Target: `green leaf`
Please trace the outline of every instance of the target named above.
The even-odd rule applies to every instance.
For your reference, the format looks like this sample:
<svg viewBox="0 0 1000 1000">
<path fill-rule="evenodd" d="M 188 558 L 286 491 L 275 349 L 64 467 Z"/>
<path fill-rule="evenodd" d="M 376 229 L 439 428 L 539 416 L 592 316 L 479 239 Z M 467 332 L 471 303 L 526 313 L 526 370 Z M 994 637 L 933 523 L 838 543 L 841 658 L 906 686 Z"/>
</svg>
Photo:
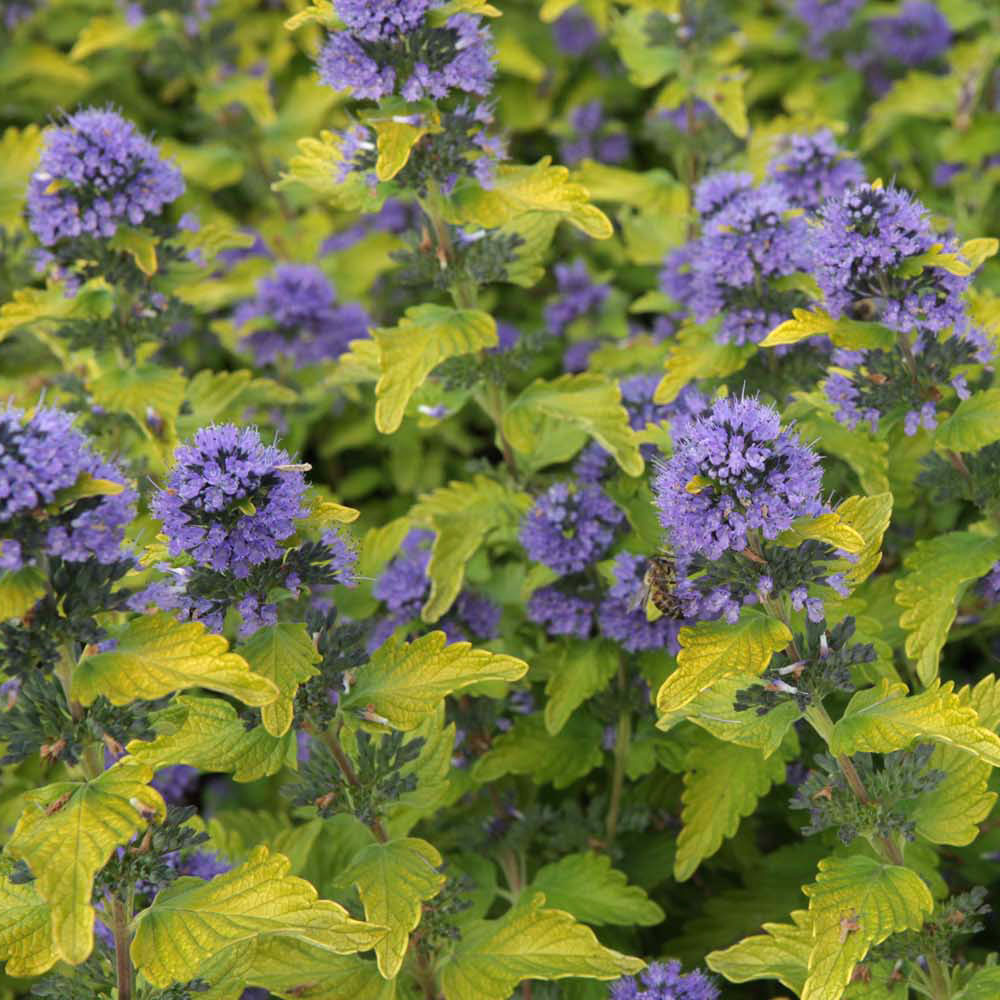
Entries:
<svg viewBox="0 0 1000 1000">
<path fill-rule="evenodd" d="M 367 213 L 377 211 L 385 197 L 370 187 L 367 181 L 360 171 L 349 170 L 343 180 L 338 180 L 343 174 L 344 161 L 342 153 L 343 135 L 325 130 L 317 138 L 303 138 L 298 141 L 299 154 L 291 159 L 288 173 L 283 173 L 280 180 L 272 186 L 274 190 L 283 190 L 303 185 L 326 199 L 332 206 L 343 210 Z"/>
<path fill-rule="evenodd" d="M 357 887 L 368 921 L 389 928 L 388 933 L 374 946 L 379 970 L 386 979 L 392 979 L 399 971 L 407 950 L 410 934 L 420 922 L 423 902 L 437 895 L 447 878 L 440 872 L 442 858 L 438 851 L 426 841 L 414 838 L 407 838 L 384 843 L 374 843 L 363 849 L 339 879 L 341 884 L 353 884 Z"/>
<path fill-rule="evenodd" d="M 274 737 L 261 726 L 248 731 L 232 705 L 219 698 L 192 696 L 179 696 L 153 718 L 156 739 L 150 742 L 134 741 L 128 744 L 129 753 L 156 768 L 177 764 L 184 764 L 210 772 L 232 772 L 236 782 L 248 782 L 277 772 L 284 766 L 294 767 L 296 762 L 296 738 L 291 730 L 281 737 Z"/>
<path fill-rule="evenodd" d="M 749 129 L 744 92 L 745 73 L 737 70 L 721 70 L 713 67 L 712 74 L 709 78 L 698 81 L 696 88 L 697 94 L 710 105 L 715 112 L 737 137 L 743 138 L 747 136 Z"/>
<path fill-rule="evenodd" d="M 549 733 L 556 734 L 561 730 L 576 709 L 589 698 L 605 688 L 617 670 L 619 658 L 619 650 L 610 643 L 594 641 L 573 641 L 560 645 L 558 659 L 551 664 L 551 672 L 545 688 L 547 699 L 544 710 L 545 726 Z"/>
<path fill-rule="evenodd" d="M 489 314 L 478 310 L 456 309 L 429 303 L 409 308 L 395 327 L 374 329 L 374 337 L 378 345 L 381 376 L 376 386 L 376 426 L 384 433 L 393 433 L 401 424 L 409 399 L 434 368 L 446 359 L 497 345 L 496 324 Z"/>
<path fill-rule="evenodd" d="M 912 815 L 919 833 L 932 843 L 962 846 L 970 844 L 980 833 L 978 825 L 989 815 L 998 796 L 988 789 L 992 764 L 960 748 L 946 744 L 938 744 L 927 767 L 944 772 L 945 777 L 935 788 L 924 791 L 916 802 Z M 967 686 L 957 692 L 956 697 L 960 707 L 968 706 L 977 713 L 980 725 L 994 732 L 1000 722 L 1000 695 L 995 676 L 990 675 L 979 682 L 974 688 Z"/>
<path fill-rule="evenodd" d="M 641 88 L 651 87 L 665 77 L 674 74 L 681 66 L 682 52 L 678 46 L 670 44 L 654 44 L 647 29 L 651 9 L 643 5 L 614 20 L 611 40 L 628 72 L 630 82 Z"/>
<path fill-rule="evenodd" d="M 108 242 L 109 248 L 125 253 L 131 256 L 137 268 L 149 278 L 157 273 L 158 266 L 156 250 L 158 242 L 156 236 L 150 231 L 145 229 L 119 228 L 115 234 Z"/>
<path fill-rule="evenodd" d="M 935 443 L 940 446 L 957 452 L 974 452 L 1000 439 L 1000 389 L 993 388 L 975 394 L 960 402 L 953 413 L 937 427 L 934 433 Z"/>
<path fill-rule="evenodd" d="M 637 476 L 643 473 L 644 463 L 622 402 L 618 383 L 602 375 L 588 373 L 564 375 L 552 381 L 538 379 L 526 388 L 508 407 L 503 418 L 504 435 L 517 452 L 528 454 L 535 450 L 547 419 L 578 428 L 593 437 L 616 461 L 628 475 Z"/>
<path fill-rule="evenodd" d="M 43 974 L 59 960 L 53 947 L 51 907 L 39 896 L 34 882 L 16 884 L 8 879 L 14 864 L 8 859 L 0 857 L 0 960 L 6 960 L 6 975 L 14 977 L 28 977 Z"/>
<path fill-rule="evenodd" d="M 1000 737 L 980 723 L 975 709 L 961 700 L 953 691 L 952 681 L 940 686 L 938 680 L 920 694 L 909 695 L 905 684 L 895 684 L 883 679 L 878 687 L 856 692 L 833 729 L 829 746 L 834 754 L 852 754 L 859 751 L 886 753 L 906 748 L 916 741 L 943 743 L 979 758 L 995 766 L 1000 766 Z"/>
<path fill-rule="evenodd" d="M 706 956 L 706 965 L 732 982 L 739 983 L 761 979 L 776 979 L 793 992 L 800 993 L 807 977 L 809 956 L 812 950 L 812 922 L 807 912 L 799 910 L 791 913 L 792 924 L 765 923 L 761 926 L 765 933 L 744 939 L 728 949 L 712 952 Z"/>
<path fill-rule="evenodd" d="M 267 678 L 253 673 L 243 657 L 229 651 L 225 638 L 208 632 L 203 624 L 197 622 L 179 623 L 167 612 L 136 617 L 123 625 L 109 627 L 110 636 L 118 641 L 115 650 L 82 657 L 73 674 L 72 695 L 85 706 L 103 694 L 115 705 L 125 705 L 137 699 L 151 700 L 184 688 L 197 686 L 233 696 L 252 706 L 270 705 L 279 696 L 278 687 Z"/>
<path fill-rule="evenodd" d="M 993 1000 L 1000 995 L 1000 967 L 993 966 L 981 968 L 975 972 L 963 989 L 953 995 L 955 1000 Z"/>
<path fill-rule="evenodd" d="M 821 860 L 816 882 L 802 889 L 810 899 L 809 912 L 812 919 L 814 944 L 809 959 L 809 973 L 801 995 L 802 1000 L 840 1000 L 856 964 L 864 958 L 871 946 L 880 943 L 892 934 L 906 930 L 919 930 L 934 904 L 930 891 L 919 876 L 907 868 L 885 864 L 862 855 Z"/>
<path fill-rule="evenodd" d="M 918 677 L 926 686 L 937 676 L 939 657 L 957 612 L 958 604 L 968 584 L 987 574 L 1000 556 L 1000 539 L 987 537 L 969 532 L 950 532 L 916 544 L 904 561 L 906 575 L 896 582 L 896 603 L 904 609 L 898 622 L 908 633 L 905 644 L 906 654 L 915 661 Z"/>
<path fill-rule="evenodd" d="M 608 980 L 639 971 L 643 963 L 601 945 L 588 927 L 576 923 L 568 913 L 554 909 L 544 909 L 545 896 L 540 893 L 533 893 L 497 920 L 475 920 L 463 926 L 462 937 L 441 971 L 441 985 L 445 1000 L 507 1000 L 523 979 L 556 980 L 571 976 Z"/>
<path fill-rule="evenodd" d="M 165 806 L 158 792 L 147 785 L 154 773 L 148 765 L 125 759 L 89 782 L 61 781 L 26 794 L 24 811 L 7 846 L 7 854 L 28 864 L 36 878 L 32 885 L 51 909 L 52 948 L 61 959 L 73 965 L 83 962 L 92 950 L 95 913 L 91 900 L 95 874 L 106 864 L 115 849 L 146 827 L 149 817 L 165 818 Z"/>
<path fill-rule="evenodd" d="M 488 191 L 475 182 L 461 182 L 449 200 L 447 220 L 453 223 L 497 228 L 528 212 L 546 212 L 568 222 L 595 239 L 608 239 L 614 231 L 611 222 L 603 212 L 591 203 L 588 189 L 570 181 L 570 171 L 565 167 L 551 165 L 551 157 L 544 157 L 532 166 L 502 164 L 497 167 L 495 179 Z"/>
<path fill-rule="evenodd" d="M 836 512 L 844 524 L 848 525 L 861 535 L 865 544 L 857 554 L 856 562 L 845 563 L 844 570 L 845 579 L 854 586 L 861 585 L 880 564 L 882 540 L 891 520 L 893 505 L 893 496 L 889 491 L 869 497 L 852 496 L 846 499 L 837 507 Z"/>
<path fill-rule="evenodd" d="M 667 404 L 675 400 L 683 388 L 696 379 L 721 379 L 740 371 L 757 351 L 756 345 L 737 346 L 729 343 L 721 344 L 715 340 L 715 328 L 712 324 L 704 325 L 685 323 L 671 341 L 672 346 L 665 363 L 666 373 L 657 388 L 654 398 L 657 403 Z"/>
<path fill-rule="evenodd" d="M 544 866 L 537 872 L 529 889 L 544 892 L 547 907 L 566 911 L 578 920 L 594 926 L 612 925 L 633 926 L 654 926 L 665 919 L 664 911 L 638 886 L 629 886 L 625 874 L 611 867 L 611 860 L 607 855 L 588 852 L 567 855 L 558 861 Z"/>
<path fill-rule="evenodd" d="M 395 177 L 408 161 L 413 148 L 429 132 L 438 130 L 434 126 L 428 114 L 420 115 L 422 124 L 416 125 L 393 118 L 369 118 L 368 122 L 376 132 L 377 140 L 377 158 L 375 173 L 379 181 L 387 181 Z"/>
<path fill-rule="evenodd" d="M 357 682 L 349 694 L 340 701 L 344 710 L 370 707 L 390 725 L 399 730 L 411 730 L 432 713 L 447 695 L 470 685 L 488 681 L 514 681 L 523 676 L 528 665 L 520 659 L 473 648 L 467 641 L 448 645 L 445 633 L 434 631 L 408 644 L 391 637 L 373 655 L 368 665 L 359 672 Z"/>
<path fill-rule="evenodd" d="M 584 713 L 576 714 L 556 735 L 549 734 L 541 717 L 537 715 L 519 716 L 511 729 L 493 740 L 491 748 L 479 760 L 473 768 L 473 776 L 478 783 L 486 783 L 508 774 L 528 774 L 536 784 L 553 783 L 557 789 L 566 787 L 602 764 L 601 734 L 602 728 L 598 722 Z"/>
<path fill-rule="evenodd" d="M 266 847 L 257 847 L 246 863 L 209 881 L 184 876 L 159 893 L 151 906 L 139 913 L 130 954 L 135 965 L 151 984 L 162 987 L 194 978 L 206 960 L 228 946 L 264 936 L 296 939 L 342 955 L 369 949 L 385 935 L 385 928 L 352 919 L 344 908 L 329 900 L 319 900 L 311 883 L 288 874 L 289 860 L 281 854 L 271 855 Z"/>
<path fill-rule="evenodd" d="M 91 383 L 90 389 L 96 403 L 110 411 L 130 414 L 147 436 L 152 436 L 147 417 L 151 411 L 164 420 L 172 432 L 185 396 L 187 381 L 179 369 L 170 369 L 155 365 L 120 366 L 116 364 Z"/>
<path fill-rule="evenodd" d="M 25 203 L 28 184 L 31 176 L 38 164 L 43 141 L 41 129 L 34 123 L 22 129 L 11 127 L 7 128 L 0 139 L 0 163 L 3 167 L 0 177 L 0 226 L 10 232 L 14 232 L 24 227 L 23 207 Z"/>
<path fill-rule="evenodd" d="M 293 720 L 293 703 L 298 686 L 318 673 L 315 664 L 321 659 L 304 623 L 285 623 L 261 629 L 238 651 L 254 672 L 272 682 L 280 693 L 278 699 L 262 707 L 261 713 L 264 729 L 278 738 L 287 732 Z"/>
<path fill-rule="evenodd" d="M 514 536 L 523 516 L 532 505 L 529 494 L 514 490 L 478 474 L 471 483 L 456 481 L 421 497 L 409 513 L 414 523 L 426 523 L 435 533 L 426 573 L 431 582 L 430 593 L 420 613 L 425 622 L 435 622 L 451 607 L 463 584 L 466 564 L 482 544 L 498 536 Z"/>
<path fill-rule="evenodd" d="M 850 525 L 843 521 L 838 512 L 832 511 L 815 517 L 805 517 L 797 519 L 787 530 L 778 535 L 775 541 L 780 545 L 790 548 L 797 548 L 804 540 L 813 539 L 824 542 L 837 549 L 857 555 L 865 548 L 865 538 Z"/>
<path fill-rule="evenodd" d="M 14 291 L 12 299 L 0 306 L 0 341 L 16 330 L 38 324 L 46 326 L 52 321 L 67 319 L 106 319 L 113 307 L 113 293 L 102 277 L 85 284 L 74 297 L 68 297 L 63 286 L 56 284 L 43 289 L 23 288 Z"/>
<path fill-rule="evenodd" d="M 773 653 L 785 647 L 792 639 L 792 634 L 782 622 L 745 608 L 738 622 L 732 624 L 722 621 L 701 623 L 696 626 L 681 628 L 678 637 L 681 649 L 677 657 L 677 667 L 661 686 L 657 696 L 657 714 L 662 716 L 682 708 L 717 681 L 732 674 L 743 673 L 759 676 L 766 668 Z"/>
<path fill-rule="evenodd" d="M 688 754 L 682 799 L 682 829 L 677 838 L 673 877 L 683 882 L 692 876 L 701 862 L 718 851 L 724 840 L 735 835 L 741 820 L 753 812 L 759 799 L 767 793 L 773 784 L 785 780 L 786 760 L 778 753 L 766 759 L 761 751 L 731 743 L 721 743 L 705 735 Z"/>
<path fill-rule="evenodd" d="M 0 574 L 0 621 L 21 617 L 36 604 L 46 591 L 45 578 L 36 567 L 25 567 L 19 570 Z"/>
</svg>

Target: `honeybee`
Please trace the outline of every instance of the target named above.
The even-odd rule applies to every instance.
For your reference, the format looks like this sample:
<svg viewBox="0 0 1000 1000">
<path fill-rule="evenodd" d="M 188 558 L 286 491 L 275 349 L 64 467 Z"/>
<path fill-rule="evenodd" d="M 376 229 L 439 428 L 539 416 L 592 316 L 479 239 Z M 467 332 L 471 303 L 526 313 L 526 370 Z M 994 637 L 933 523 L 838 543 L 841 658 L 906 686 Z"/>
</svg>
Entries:
<svg viewBox="0 0 1000 1000">
<path fill-rule="evenodd" d="M 675 592 L 677 581 L 676 563 L 672 554 L 668 551 L 649 557 L 641 587 L 630 609 L 646 608 L 647 617 L 653 620 L 661 615 L 671 619 L 680 619 L 684 617 L 682 605 Z M 650 604 L 659 614 L 651 613 Z"/>
</svg>

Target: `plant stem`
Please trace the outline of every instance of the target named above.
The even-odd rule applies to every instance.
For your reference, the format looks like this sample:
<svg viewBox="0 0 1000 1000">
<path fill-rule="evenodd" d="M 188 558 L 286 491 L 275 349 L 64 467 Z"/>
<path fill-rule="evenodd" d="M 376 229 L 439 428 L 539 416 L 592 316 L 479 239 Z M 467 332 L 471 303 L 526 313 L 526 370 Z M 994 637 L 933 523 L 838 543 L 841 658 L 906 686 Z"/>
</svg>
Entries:
<svg viewBox="0 0 1000 1000">
<path fill-rule="evenodd" d="M 337 735 L 327 729 L 317 733 L 315 728 L 311 727 L 313 733 L 318 735 L 329 749 L 350 786 L 357 788 L 362 785 L 349 758 L 340 743 Z M 371 828 L 377 840 L 381 843 L 386 843 L 389 839 L 380 820 L 376 817 L 372 820 Z"/>
<path fill-rule="evenodd" d="M 134 972 L 129 951 L 130 947 L 129 918 L 124 905 L 116 895 L 112 900 L 112 917 L 116 959 L 117 994 L 118 1000 L 133 1000 L 134 994 Z"/>
<path fill-rule="evenodd" d="M 951 990 L 949 977 L 943 965 L 936 956 L 927 956 L 927 960 L 930 984 L 932 991 L 933 1000 L 950 1000 Z"/>
<path fill-rule="evenodd" d="M 631 709 L 626 703 L 620 710 L 617 726 L 611 791 L 606 822 L 605 846 L 607 850 L 611 851 L 617 832 L 625 775 L 628 751 L 631 738 Z M 619 660 L 618 677 L 619 692 L 623 698 L 627 697 L 627 675 L 624 658 Z"/>
</svg>

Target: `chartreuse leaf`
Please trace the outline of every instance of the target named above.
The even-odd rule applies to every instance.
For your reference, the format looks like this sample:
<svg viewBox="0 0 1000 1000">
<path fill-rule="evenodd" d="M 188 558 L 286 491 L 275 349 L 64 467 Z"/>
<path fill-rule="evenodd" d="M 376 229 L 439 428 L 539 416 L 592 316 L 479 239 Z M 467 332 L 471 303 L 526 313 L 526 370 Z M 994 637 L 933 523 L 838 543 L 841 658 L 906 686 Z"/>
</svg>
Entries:
<svg viewBox="0 0 1000 1000">
<path fill-rule="evenodd" d="M 172 432 L 185 396 L 186 380 L 180 370 L 167 368 L 152 364 L 142 364 L 135 366 L 122 366 L 112 361 L 111 367 L 91 383 L 90 388 L 94 401 L 109 411 L 126 413 L 132 417 L 147 436 L 151 436 L 147 418 L 150 411 L 166 422 Z"/>
<path fill-rule="evenodd" d="M 976 971 L 962 990 L 954 995 L 955 1000 L 993 1000 L 1000 995 L 1000 967 L 994 966 L 988 966 Z"/>
<path fill-rule="evenodd" d="M 16 330 L 37 323 L 71 318 L 88 319 L 107 318 L 113 307 L 113 293 L 102 277 L 89 282 L 80 289 L 74 297 L 68 297 L 63 287 L 57 284 L 41 289 L 28 287 L 16 290 L 11 300 L 0 306 L 0 341 Z"/>
<path fill-rule="evenodd" d="M 152 232 L 144 228 L 119 228 L 107 243 L 110 248 L 127 254 L 131 256 L 137 268 L 148 277 L 155 275 L 158 268 L 156 249 L 157 245 L 157 238 Z"/>
<path fill-rule="evenodd" d="M 515 681 L 527 672 L 527 663 L 517 658 L 473 648 L 469 642 L 448 643 L 444 632 L 434 631 L 408 644 L 391 637 L 372 656 L 370 663 L 359 674 L 357 682 L 349 694 L 340 701 L 344 709 L 371 707 L 393 727 L 400 730 L 411 730 L 435 710 L 445 696 L 470 685 L 486 681 Z"/>
<path fill-rule="evenodd" d="M 81 782 L 60 781 L 26 794 L 24 810 L 6 849 L 9 856 L 26 862 L 36 877 L 33 887 L 51 909 L 52 948 L 59 957 L 72 965 L 82 963 L 92 951 L 95 912 L 91 904 L 94 877 L 116 849 L 145 827 L 150 817 L 165 818 L 165 806 L 159 793 L 148 785 L 153 775 L 152 767 L 127 758 L 92 780 Z"/>
<path fill-rule="evenodd" d="M 681 628 L 678 637 L 681 649 L 677 657 L 677 667 L 662 685 L 657 696 L 657 711 L 660 716 L 669 714 L 685 706 L 699 694 L 724 677 L 738 673 L 758 675 L 765 671 L 773 653 L 788 645 L 793 635 L 782 622 L 746 608 L 735 624 L 722 621 L 700 623 L 693 627 Z"/>
<path fill-rule="evenodd" d="M 974 452 L 1000 439 L 1000 389 L 993 388 L 975 394 L 960 402 L 953 413 L 935 429 L 935 442 L 940 446 L 957 452 Z"/>
<path fill-rule="evenodd" d="M 552 381 L 538 379 L 526 388 L 508 407 L 503 418 L 503 430 L 507 439 L 516 451 L 527 454 L 535 450 L 547 418 L 568 425 L 578 427 L 593 437 L 615 460 L 628 475 L 641 476 L 644 464 L 636 439 L 621 401 L 620 388 L 616 382 L 602 375 L 587 373 L 564 375 Z"/>
<path fill-rule="evenodd" d="M 812 539 L 827 543 L 834 548 L 853 554 L 858 554 L 865 548 L 865 540 L 861 534 L 842 520 L 838 512 L 832 511 L 814 517 L 797 518 L 787 530 L 778 535 L 775 541 L 780 545 L 794 549 L 805 540 Z"/>
<path fill-rule="evenodd" d="M 998 795 L 988 789 L 992 764 L 955 746 L 940 743 L 933 751 L 928 767 L 944 772 L 944 779 L 933 789 L 922 792 L 913 809 L 912 817 L 920 834 L 933 843 L 964 846 L 972 842 L 979 834 L 978 824 L 989 815 Z M 995 676 L 990 675 L 979 682 L 974 688 L 964 687 L 956 693 L 957 702 L 976 711 L 980 725 L 994 733 L 1000 723 L 1000 695 Z"/>
<path fill-rule="evenodd" d="M 194 978 L 205 961 L 226 947 L 265 936 L 290 938 L 311 943 L 340 955 L 369 949 L 385 935 L 385 928 L 352 919 L 344 908 L 330 900 L 320 900 L 311 883 L 288 874 L 289 860 L 281 854 L 271 854 L 266 847 L 257 847 L 244 864 L 209 881 L 183 876 L 158 895 L 151 906 L 138 914 L 131 954 L 134 964 L 150 983 L 162 987 Z"/>
<path fill-rule="evenodd" d="M 896 582 L 896 603 L 903 608 L 899 623 L 908 633 L 905 644 L 906 654 L 915 661 L 918 677 L 927 685 L 937 676 L 939 657 L 956 614 L 959 601 L 969 583 L 987 574 L 1000 556 L 1000 539 L 987 537 L 969 532 L 951 532 L 918 543 L 903 562 L 907 574 Z"/>
<path fill-rule="evenodd" d="M 544 909 L 545 895 L 531 892 L 499 919 L 471 921 L 462 928 L 462 937 L 441 970 L 441 984 L 445 1000 L 506 1000 L 523 979 L 555 980 L 568 977 L 581 977 L 608 980 L 636 972 L 642 968 L 643 962 L 602 946 L 588 927 L 575 922 L 570 914 L 557 909 Z"/>
<path fill-rule="evenodd" d="M 439 892 L 446 879 L 440 871 L 442 859 L 438 851 L 426 841 L 415 838 L 406 838 L 383 843 L 374 843 L 362 849 L 339 879 L 340 884 L 356 886 L 364 908 L 366 919 L 374 924 L 388 927 L 388 933 L 374 945 L 378 967 L 384 978 L 391 979 L 398 973 L 406 953 L 410 934 L 420 921 L 423 902 L 432 898 Z"/>
<path fill-rule="evenodd" d="M 9 859 L 0 857 L 0 960 L 6 960 L 7 976 L 24 977 L 39 975 L 47 970 L 59 960 L 53 947 L 51 908 L 39 895 L 34 882 L 16 884 L 8 879 L 14 864 Z"/>
<path fill-rule="evenodd" d="M 260 726 L 248 731 L 232 705 L 219 698 L 195 696 L 178 696 L 154 717 L 155 738 L 152 742 L 133 741 L 128 744 L 129 753 L 156 768 L 176 764 L 184 764 L 211 772 L 231 772 L 237 782 L 251 781 L 277 772 L 284 766 L 296 766 L 296 741 L 292 730 L 280 738 L 273 736 Z"/>
<path fill-rule="evenodd" d="M 672 346 L 664 364 L 666 373 L 657 388 L 654 398 L 657 403 L 667 404 L 675 400 L 683 388 L 696 378 L 724 378 L 741 370 L 756 351 L 756 345 L 719 344 L 715 338 L 715 326 L 710 324 L 685 323 L 671 341 Z"/>
<path fill-rule="evenodd" d="M 7 128 L 0 139 L 0 163 L 4 164 L 0 178 L 0 226 L 9 232 L 13 232 L 23 227 L 24 219 L 22 210 L 25 202 L 28 183 L 31 175 L 37 167 L 42 144 L 42 134 L 38 125 L 32 124 L 22 129 L 11 127 Z"/>
<path fill-rule="evenodd" d="M 860 751 L 886 753 L 906 748 L 916 741 L 943 743 L 979 758 L 995 766 L 1000 766 L 1000 737 L 981 724 L 975 709 L 960 699 L 953 691 L 952 681 L 941 686 L 937 680 L 921 694 L 909 695 L 905 684 L 894 684 L 884 678 L 878 687 L 857 692 L 851 699 L 843 715 L 833 727 L 829 748 L 836 754 L 850 754 Z"/>
<path fill-rule="evenodd" d="M 665 917 L 663 910 L 649 898 L 641 887 L 628 885 L 625 874 L 611 867 L 611 860 L 607 855 L 588 852 L 571 854 L 540 869 L 532 881 L 530 889 L 544 893 L 547 907 L 567 911 L 576 919 L 591 925 L 653 926 L 660 923 Z"/>
<path fill-rule="evenodd" d="M 790 913 L 793 924 L 765 923 L 761 926 L 765 933 L 746 938 L 727 949 L 712 952 L 706 956 L 706 964 L 713 971 L 722 975 L 731 982 L 740 983 L 760 979 L 776 979 L 795 993 L 801 992 L 808 973 L 808 960 L 813 947 L 812 922 L 807 912 L 800 910 Z"/>
<path fill-rule="evenodd" d="M 315 664 L 321 658 L 303 623 L 285 623 L 259 629 L 249 641 L 240 648 L 239 652 L 255 673 L 270 680 L 281 693 L 276 700 L 262 707 L 261 714 L 264 729 L 278 738 L 288 731 L 293 719 L 293 701 L 299 685 L 318 673 Z"/>
<path fill-rule="evenodd" d="M 702 737 L 689 753 L 685 765 L 682 811 L 683 827 L 677 839 L 673 874 L 678 881 L 689 879 L 702 861 L 716 852 L 724 840 L 735 835 L 741 820 L 753 812 L 759 799 L 769 791 L 773 783 L 783 781 L 785 773 L 785 759 L 778 753 L 766 759 L 761 751 L 731 743 L 720 743 L 708 735 Z"/>
<path fill-rule="evenodd" d="M 230 695 L 254 706 L 269 705 L 277 699 L 279 691 L 272 681 L 251 671 L 246 661 L 239 655 L 228 651 L 228 643 L 223 637 L 209 633 L 200 622 L 179 623 L 170 614 L 161 612 L 137 617 L 121 626 L 110 626 L 108 630 L 118 645 L 112 650 L 83 657 L 73 673 L 72 696 L 84 705 L 90 705 L 98 696 L 104 696 L 115 705 L 124 705 L 138 699 L 154 699 L 187 687 L 200 687 Z"/>
<path fill-rule="evenodd" d="M 984 237 L 965 241 L 960 248 L 960 254 L 968 261 L 971 271 L 975 271 L 989 258 L 995 256 L 1000 248 L 1000 241 L 992 237 Z"/>
<path fill-rule="evenodd" d="M 392 433 L 400 427 L 408 400 L 435 366 L 450 358 L 497 345 L 496 323 L 489 314 L 478 310 L 460 309 L 431 304 L 423 304 L 408 309 L 395 327 L 374 329 L 374 337 L 378 347 L 381 376 L 376 386 L 376 426 L 384 433 Z"/>
<path fill-rule="evenodd" d="M 836 512 L 842 523 L 852 527 L 862 538 L 865 544 L 857 553 L 857 560 L 845 564 L 844 574 L 848 582 L 856 587 L 866 580 L 877 567 L 881 559 L 881 548 L 882 540 L 890 522 L 893 506 L 893 496 L 889 491 L 868 497 L 853 496 L 846 499 L 837 507 Z"/>
<path fill-rule="evenodd" d="M 696 87 L 697 94 L 706 101 L 737 137 L 745 138 L 749 129 L 744 91 L 745 72 L 734 69 L 723 70 L 713 67 L 711 75 L 699 81 Z"/>
<path fill-rule="evenodd" d="M 512 489 L 478 474 L 471 483 L 455 481 L 420 498 L 409 514 L 415 523 L 426 523 L 435 533 L 426 573 L 431 582 L 429 594 L 420 615 L 427 622 L 437 621 L 451 606 L 460 591 L 464 578 L 466 564 L 479 547 L 492 536 L 505 530 L 512 534 L 532 503 L 529 495 Z"/>
<path fill-rule="evenodd" d="M 821 860 L 816 882 L 802 889 L 810 899 L 809 913 L 813 923 L 813 947 L 809 957 L 808 974 L 800 1000 L 840 1000 L 856 964 L 864 958 L 870 947 L 883 941 L 892 934 L 906 930 L 919 930 L 934 904 L 930 891 L 920 876 L 905 867 L 890 865 L 862 855 Z"/>
<path fill-rule="evenodd" d="M 0 621 L 21 617 L 45 594 L 45 579 L 36 567 L 24 567 L 19 571 L 0 573 Z"/>
<path fill-rule="evenodd" d="M 303 138 L 298 141 L 299 154 L 289 161 L 289 173 L 283 173 L 280 180 L 273 186 L 274 190 L 281 190 L 301 184 L 322 196 L 333 206 L 346 211 L 371 212 L 377 211 L 383 199 L 369 184 L 360 171 L 348 170 L 345 174 L 342 150 L 343 136 L 325 129 L 318 138 Z"/>
<path fill-rule="evenodd" d="M 430 132 L 440 131 L 429 112 L 418 116 L 421 124 L 413 124 L 407 121 L 399 119 L 403 116 L 383 117 L 369 117 L 367 121 L 376 132 L 377 160 L 375 170 L 378 181 L 387 181 L 395 177 L 408 161 L 413 148 L 419 140 Z"/>
<path fill-rule="evenodd" d="M 829 336 L 836 346 L 852 349 L 875 348 L 885 349 L 891 346 L 895 339 L 894 333 L 883 325 L 846 319 L 835 319 L 822 310 L 793 309 L 793 318 L 782 323 L 768 334 L 759 345 L 763 347 L 773 347 L 797 343 L 810 337 L 820 335 Z"/>
<path fill-rule="evenodd" d="M 603 212 L 590 202 L 590 195 L 586 188 L 570 180 L 570 171 L 565 167 L 551 165 L 551 157 L 544 157 L 532 166 L 502 164 L 497 167 L 494 180 L 489 190 L 483 188 L 477 183 L 461 183 L 447 203 L 448 221 L 458 224 L 468 224 L 490 228 L 497 228 L 528 212 L 546 212 L 568 222 L 593 238 L 607 240 L 613 233 L 611 222 Z"/>
<path fill-rule="evenodd" d="M 354 955 L 340 955 L 301 940 L 284 937 L 263 937 L 256 941 L 245 982 L 284 997 L 301 997 L 313 1000 L 395 1000 L 395 981 L 383 978 L 374 962 L 363 960 Z"/>
<path fill-rule="evenodd" d="M 618 668 L 619 656 L 618 650 L 610 643 L 594 641 L 578 641 L 574 640 L 561 647 L 558 659 L 551 664 L 551 672 L 545 688 L 547 699 L 544 711 L 545 726 L 550 733 L 555 734 L 559 732 L 579 705 L 606 687 Z"/>
</svg>

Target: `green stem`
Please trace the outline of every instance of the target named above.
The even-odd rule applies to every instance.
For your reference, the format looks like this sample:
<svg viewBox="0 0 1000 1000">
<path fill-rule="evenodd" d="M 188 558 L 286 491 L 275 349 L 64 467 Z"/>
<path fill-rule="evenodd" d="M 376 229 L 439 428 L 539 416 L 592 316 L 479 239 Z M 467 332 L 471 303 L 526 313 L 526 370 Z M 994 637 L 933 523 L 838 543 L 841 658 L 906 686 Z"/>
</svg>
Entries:
<svg viewBox="0 0 1000 1000">
<path fill-rule="evenodd" d="M 947 972 L 937 956 L 927 956 L 929 979 L 933 1000 L 951 1000 L 951 990 L 950 979 Z"/>
<path fill-rule="evenodd" d="M 617 727 L 611 790 L 606 822 L 605 847 L 610 852 L 616 837 L 624 786 L 627 758 L 631 737 L 631 709 L 627 703 L 620 709 Z M 619 691 L 623 699 L 627 697 L 627 675 L 624 658 L 619 661 L 618 676 Z"/>
<path fill-rule="evenodd" d="M 121 900 L 116 896 L 112 898 L 112 918 L 116 960 L 117 994 L 118 1000 L 134 1000 L 134 972 L 130 956 L 130 939 L 129 924 L 130 916 Z"/>
</svg>

